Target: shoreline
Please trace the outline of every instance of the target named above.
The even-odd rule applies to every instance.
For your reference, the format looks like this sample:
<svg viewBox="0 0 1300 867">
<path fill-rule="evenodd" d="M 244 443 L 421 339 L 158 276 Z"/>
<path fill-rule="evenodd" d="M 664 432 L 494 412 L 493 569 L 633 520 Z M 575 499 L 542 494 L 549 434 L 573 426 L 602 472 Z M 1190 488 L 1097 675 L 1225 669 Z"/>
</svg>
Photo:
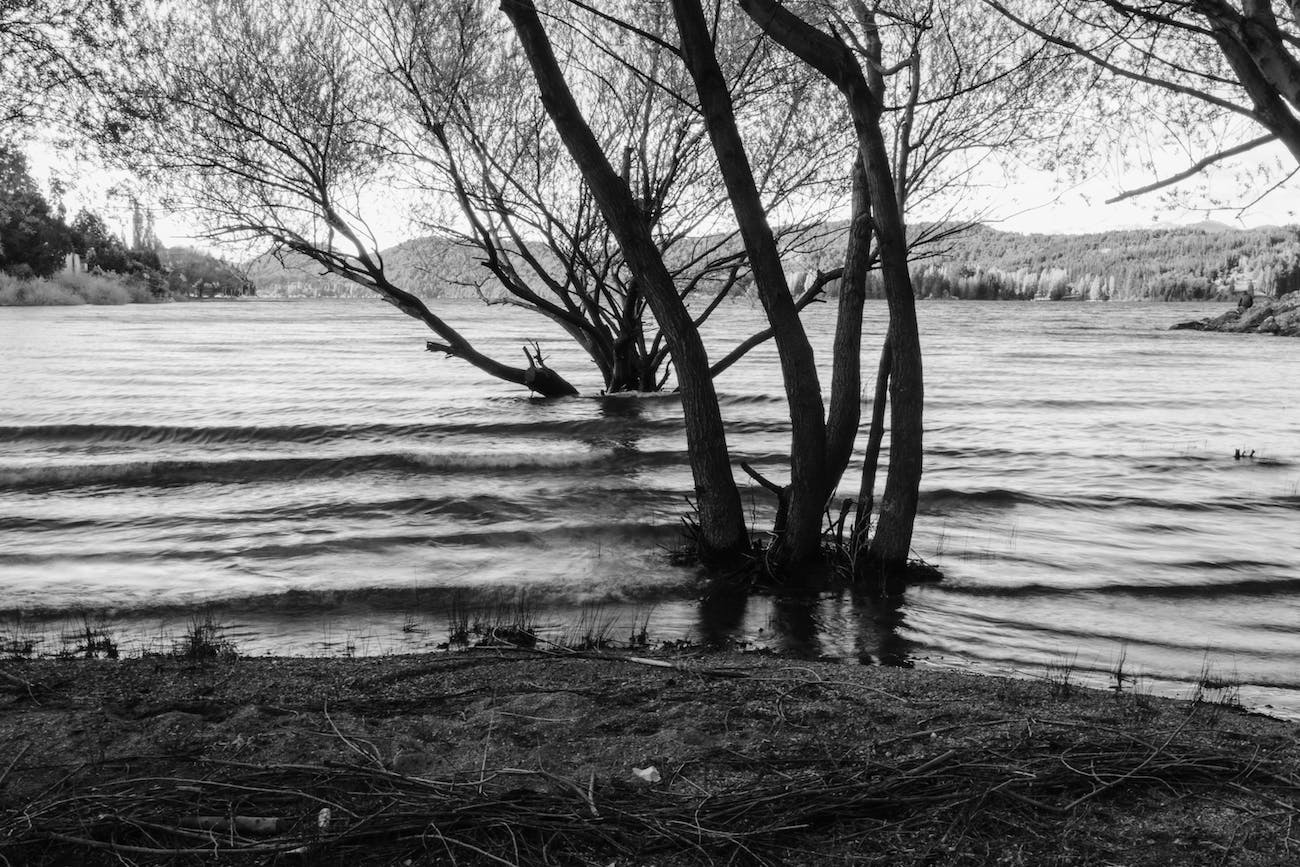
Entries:
<svg viewBox="0 0 1300 867">
<path fill-rule="evenodd" d="M 1238 710 L 1300 724 L 1300 692 L 1294 687 L 1243 680 L 1230 660 L 1206 656 L 1188 677 L 1153 675 L 1118 642 L 1112 655 L 1080 657 L 1081 649 L 1059 650 L 1036 660 L 980 659 L 918 647 L 897 658 L 827 651 L 813 655 L 776 632 L 764 637 L 703 640 L 694 629 L 678 634 L 655 623 L 655 606 L 583 606 L 548 617 L 546 609 L 497 597 L 490 605 L 458 609 L 439 627 L 437 619 L 392 611 L 381 617 L 365 616 L 355 623 L 326 618 L 308 627 L 290 646 L 258 635 L 257 626 L 219 608 L 180 609 L 169 620 L 128 625 L 105 612 L 40 621 L 0 620 L 0 666 L 10 662 L 189 657 L 195 644 L 203 656 L 319 661 L 448 655 L 502 644 L 562 653 L 595 649 L 614 653 L 652 655 L 689 654 L 776 658 L 797 665 L 805 662 L 852 667 L 894 667 L 969 676 L 1038 681 L 1064 678 L 1070 686 L 1112 693 L 1125 691 L 1175 701 L 1198 701 L 1229 705 Z"/>
<path fill-rule="evenodd" d="M 8 661 L 0 665 L 0 850 L 12 864 L 189 863 L 178 852 L 193 849 L 311 864 L 499 863 L 699 864 L 736 858 L 748 863 L 1292 864 L 1300 843 L 1290 825 L 1300 818 L 1300 725 L 1225 706 L 1079 688 L 1063 676 L 1019 680 L 930 668 L 902 669 L 795 660 L 770 655 L 688 651 L 534 651 L 485 647 L 452 653 L 358 658 L 210 657 Z M 392 804 L 418 805 L 418 821 Z"/>
</svg>

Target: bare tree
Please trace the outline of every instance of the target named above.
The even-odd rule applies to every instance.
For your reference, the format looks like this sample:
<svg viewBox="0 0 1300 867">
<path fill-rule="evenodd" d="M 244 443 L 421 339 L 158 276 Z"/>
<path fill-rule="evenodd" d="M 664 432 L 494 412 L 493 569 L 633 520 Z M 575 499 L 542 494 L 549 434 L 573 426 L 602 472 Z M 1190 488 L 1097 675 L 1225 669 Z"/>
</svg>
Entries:
<svg viewBox="0 0 1300 867">
<path fill-rule="evenodd" d="M 731 472 L 724 428 L 704 346 L 652 236 L 648 224 L 625 179 L 616 172 L 578 106 L 532 0 L 503 0 L 502 7 L 517 33 L 537 84 L 541 101 L 572 158 L 581 171 L 634 276 L 665 333 L 677 370 L 686 425 L 688 453 L 696 488 L 702 551 L 710 559 L 721 559 L 750 549 L 738 493 Z"/>
<path fill-rule="evenodd" d="M 1114 141 L 1147 143 L 1153 125 L 1157 139 L 1149 148 L 1157 153 L 1177 148 L 1187 154 L 1187 166 L 1176 172 L 1163 171 L 1148 160 L 1148 170 L 1158 175 L 1149 183 L 1121 193 L 1111 201 L 1152 192 L 1197 176 L 1209 167 L 1278 141 L 1300 163 L 1300 36 L 1296 5 L 1267 0 L 1159 0 L 1141 4 L 1123 0 L 1057 0 L 1030 3 L 984 0 L 990 7 L 1051 45 L 1064 49 L 1097 71 L 1099 119 L 1118 128 Z M 1282 182 L 1300 170 L 1292 164 Z M 1257 202 L 1260 189 L 1250 192 Z"/>
<path fill-rule="evenodd" d="M 533 348 L 523 369 L 483 355 L 425 302 L 392 282 L 363 214 L 366 191 L 395 182 L 423 193 L 434 225 L 481 253 L 484 295 L 556 321 L 588 352 L 609 390 L 659 388 L 670 361 L 682 397 L 704 559 L 726 560 L 750 550 L 712 377 L 765 338 L 776 342 L 792 425 L 789 482 L 777 483 L 749 471 L 779 497 L 773 558 L 784 569 L 818 558 L 824 511 L 848 464 L 861 418 L 861 335 L 867 271 L 879 261 L 891 312 L 854 536 L 868 564 L 895 571 L 907 564 L 921 470 L 923 383 L 903 208 L 937 190 L 951 191 L 979 159 L 1025 134 L 1004 117 L 991 118 L 995 90 L 1022 81 L 1036 57 L 1032 52 L 1000 62 L 957 49 L 960 15 L 923 4 L 882 13 L 859 2 L 806 4 L 803 14 L 827 22 L 824 30 L 770 0 L 745 0 L 740 12 L 677 0 L 667 10 L 633 2 L 597 7 L 575 0 L 548 7 L 547 23 L 530 0 L 503 2 L 508 31 L 482 0 L 457 0 L 435 17 L 420 0 L 260 4 L 224 0 L 173 6 L 155 24 L 161 45 L 120 110 L 123 144 L 173 181 L 209 220 L 214 238 L 267 239 L 375 292 L 437 333 L 430 346 L 549 396 L 574 393 Z M 782 259 L 825 203 L 850 209 L 844 264 L 791 287 Z M 699 334 L 703 319 L 746 279 L 753 279 L 769 327 L 712 364 Z M 799 312 L 838 278 L 840 289 L 828 407 Z M 874 536 L 866 542 L 887 403 L 890 411 L 890 461 Z"/>
<path fill-rule="evenodd" d="M 425 323 L 440 339 L 431 346 L 504 381 L 519 384 L 547 397 L 577 394 L 576 389 L 543 361 L 539 347 L 525 348 L 528 363 L 522 368 L 486 355 L 415 294 L 389 280 L 380 245 L 363 214 L 365 193 L 391 179 L 389 163 L 397 117 L 390 106 L 388 82 L 375 76 L 331 15 L 318 5 L 290 3 L 261 4 L 242 0 L 222 0 L 212 3 L 176 4 L 158 14 L 142 37 L 160 46 L 123 84 L 117 112 L 103 124 L 112 145 L 139 169 L 152 172 L 181 205 L 204 220 L 213 239 L 274 244 L 276 249 L 304 255 L 323 268 L 371 290 L 403 312 Z"/>
<path fill-rule="evenodd" d="M 911 197 L 953 190 L 981 158 L 1031 134 L 1024 118 L 1031 101 L 1005 96 L 1006 112 L 996 113 L 997 88 L 1023 87 L 1044 53 L 1029 51 L 1002 62 L 987 55 L 1023 39 L 1011 28 L 1003 27 L 1006 39 L 963 52 L 955 46 L 960 16 L 948 9 L 940 16 L 928 5 L 891 13 L 888 40 L 874 12 L 855 2 L 840 10 L 826 4 L 808 4 L 811 14 L 825 15 L 839 33 L 853 29 L 854 41 L 820 31 L 776 3 L 741 2 L 742 10 L 797 58 L 795 76 L 813 69 L 841 93 L 838 113 L 822 94 L 818 109 L 851 119 L 850 155 L 836 201 L 850 200 L 851 213 L 844 265 L 835 271 L 841 281 L 828 412 L 806 337 L 796 315 L 800 304 L 789 287 L 749 154 L 747 129 L 740 117 L 730 77 L 719 61 L 734 33 L 745 29 L 745 19 L 729 18 L 717 8 L 707 16 L 698 2 L 675 0 L 671 5 L 679 37 L 672 54 L 690 74 L 695 110 L 704 121 L 779 354 L 792 425 L 789 484 L 780 484 L 744 468 L 778 497 L 774 558 L 785 568 L 818 557 L 822 514 L 848 462 L 860 419 L 862 317 L 866 272 L 880 261 L 890 309 L 890 330 L 880 369 L 877 412 L 891 406 L 891 455 L 880 512 L 869 547 L 865 544 L 876 460 L 868 460 L 856 535 L 863 545 L 860 565 L 896 573 L 908 560 L 921 471 L 923 390 L 920 351 L 908 266 L 909 242 L 901 211 Z M 504 5 L 524 41 L 546 39 L 545 29 L 531 2 Z M 606 148 L 596 139 L 580 147 L 565 139 L 585 174 L 610 163 Z M 542 53 L 530 53 L 535 75 L 557 87 L 567 85 L 565 69 Z M 580 128 L 585 117 L 576 103 L 565 107 L 543 100 L 557 128 Z M 919 72 L 922 56 L 932 56 L 943 73 L 937 86 Z M 885 44 L 902 47 L 903 62 L 885 68 Z M 876 417 L 868 450 L 878 454 L 885 424 Z M 619 22 L 624 30 L 646 40 L 638 20 Z M 607 221 L 624 218 L 606 209 Z"/>
<path fill-rule="evenodd" d="M 369 47 L 377 65 L 398 84 L 409 122 L 399 129 L 413 172 L 408 182 L 438 200 L 455 200 L 458 210 L 423 223 L 429 232 L 455 237 L 478 253 L 486 272 L 473 286 L 491 303 L 507 303 L 553 319 L 585 349 L 601 373 L 607 391 L 654 391 L 667 382 L 668 345 L 648 314 L 645 300 L 581 175 L 567 158 L 523 66 L 512 55 L 517 49 L 486 1 L 464 0 L 435 17 L 417 0 L 377 0 L 369 4 L 341 4 L 336 12 Z M 727 201 L 699 117 L 682 97 L 684 72 L 663 40 L 664 13 L 648 8 L 634 45 L 609 13 L 617 8 L 607 4 L 602 15 L 574 14 L 558 20 L 551 40 L 563 62 L 581 69 L 583 86 L 573 92 L 592 131 L 629 186 L 682 297 L 690 302 L 698 326 L 749 277 L 750 266 L 734 230 L 713 228 Z M 739 101 L 780 91 L 788 95 L 785 111 L 754 114 L 750 125 L 762 138 L 759 175 L 765 206 L 779 212 L 793 199 L 815 200 L 827 183 L 839 137 L 803 118 L 798 91 L 807 81 L 780 74 L 764 52 L 752 50 L 732 58 Z M 778 233 L 783 251 L 797 248 L 822 221 L 803 215 L 782 225 Z"/>
<path fill-rule="evenodd" d="M 0 137 L 10 138 L 36 125 L 68 118 L 76 114 L 78 102 L 90 96 L 102 82 L 110 53 L 107 49 L 121 40 L 136 3 L 132 0 L 5 0 L 0 3 Z"/>
<path fill-rule="evenodd" d="M 923 381 L 921 352 L 908 264 L 906 232 L 896 190 L 895 178 L 881 129 L 883 84 L 871 84 L 849 45 L 841 37 L 821 31 L 773 0 L 741 0 L 741 7 L 769 35 L 832 82 L 843 94 L 856 134 L 873 227 L 879 248 L 884 286 L 890 312 L 889 337 L 889 398 L 891 410 L 891 450 L 884 494 L 869 551 L 871 563 L 889 572 L 901 571 L 909 557 L 922 468 L 923 442 Z M 869 11 L 862 8 L 864 35 L 872 39 L 874 22 Z M 880 66 L 871 66 L 870 77 L 880 76 Z"/>
</svg>

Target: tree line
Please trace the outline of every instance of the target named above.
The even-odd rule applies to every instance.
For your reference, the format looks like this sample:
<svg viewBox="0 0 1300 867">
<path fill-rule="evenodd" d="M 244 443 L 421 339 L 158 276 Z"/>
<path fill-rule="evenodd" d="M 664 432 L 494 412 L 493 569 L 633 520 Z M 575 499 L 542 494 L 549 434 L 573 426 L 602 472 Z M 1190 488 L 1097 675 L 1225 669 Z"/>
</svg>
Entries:
<svg viewBox="0 0 1300 867">
<path fill-rule="evenodd" d="M 1 301 L 6 304 L 117 303 L 166 299 L 176 296 L 247 295 L 256 292 L 252 284 L 232 266 L 209 255 L 191 250 L 166 250 L 158 243 L 149 213 L 136 204 L 133 209 L 130 241 L 111 229 L 101 215 L 85 207 L 68 220 L 62 201 L 41 191 L 22 152 L 0 142 L 0 273 L 9 276 Z"/>
<path fill-rule="evenodd" d="M 1011 299 L 1155 300 L 1160 301 L 1234 300 L 1244 293 L 1275 296 L 1300 288 L 1300 229 L 1276 227 L 1237 230 L 1224 227 L 1196 227 L 1108 232 L 1080 235 L 1018 235 L 982 228 L 961 235 L 932 257 L 916 263 L 918 292 L 924 297 Z"/>
</svg>

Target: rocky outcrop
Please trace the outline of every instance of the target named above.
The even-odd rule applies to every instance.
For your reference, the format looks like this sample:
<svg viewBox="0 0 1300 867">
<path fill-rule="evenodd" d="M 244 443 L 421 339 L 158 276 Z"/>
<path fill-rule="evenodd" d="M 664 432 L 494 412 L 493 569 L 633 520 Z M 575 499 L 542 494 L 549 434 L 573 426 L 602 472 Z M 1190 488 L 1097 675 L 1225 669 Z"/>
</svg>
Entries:
<svg viewBox="0 0 1300 867">
<path fill-rule="evenodd" d="M 1175 324 L 1171 330 L 1191 330 L 1233 333 L 1253 333 L 1300 337 L 1300 289 L 1276 298 L 1258 300 L 1252 307 L 1234 309 L 1212 318 Z"/>
</svg>

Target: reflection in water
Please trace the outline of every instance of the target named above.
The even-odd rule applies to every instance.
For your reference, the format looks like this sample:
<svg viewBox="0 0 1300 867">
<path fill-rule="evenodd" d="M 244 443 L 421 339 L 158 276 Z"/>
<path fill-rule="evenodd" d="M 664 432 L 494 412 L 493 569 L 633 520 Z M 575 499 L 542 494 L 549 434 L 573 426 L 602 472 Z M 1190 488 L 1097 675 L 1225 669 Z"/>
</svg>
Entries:
<svg viewBox="0 0 1300 867">
<path fill-rule="evenodd" d="M 733 644 L 741 639 L 749 595 L 745 588 L 729 582 L 716 581 L 711 582 L 700 599 L 698 628 L 701 642 L 709 647 L 721 647 Z"/>
<path fill-rule="evenodd" d="M 914 644 L 902 635 L 905 622 L 903 595 L 880 598 L 865 590 L 857 589 L 820 594 L 802 593 L 759 595 L 750 593 L 749 589 L 718 580 L 710 584 L 699 601 L 697 631 L 702 644 L 713 647 L 744 645 L 759 637 L 763 647 L 794 657 L 811 659 L 827 657 L 846 658 L 868 665 L 911 667 Z"/>
<path fill-rule="evenodd" d="M 771 600 L 772 608 L 769 621 L 776 637 L 777 649 L 784 653 L 807 658 L 815 658 L 823 655 L 819 638 L 818 598 L 810 594 L 776 596 Z"/>
<path fill-rule="evenodd" d="M 858 661 L 863 664 L 877 663 L 888 666 L 912 667 L 910 656 L 913 644 L 901 636 L 901 628 L 904 623 L 903 598 L 900 594 L 881 598 L 855 589 L 852 594 L 853 615 L 851 621 L 855 627 L 855 650 Z"/>
</svg>

